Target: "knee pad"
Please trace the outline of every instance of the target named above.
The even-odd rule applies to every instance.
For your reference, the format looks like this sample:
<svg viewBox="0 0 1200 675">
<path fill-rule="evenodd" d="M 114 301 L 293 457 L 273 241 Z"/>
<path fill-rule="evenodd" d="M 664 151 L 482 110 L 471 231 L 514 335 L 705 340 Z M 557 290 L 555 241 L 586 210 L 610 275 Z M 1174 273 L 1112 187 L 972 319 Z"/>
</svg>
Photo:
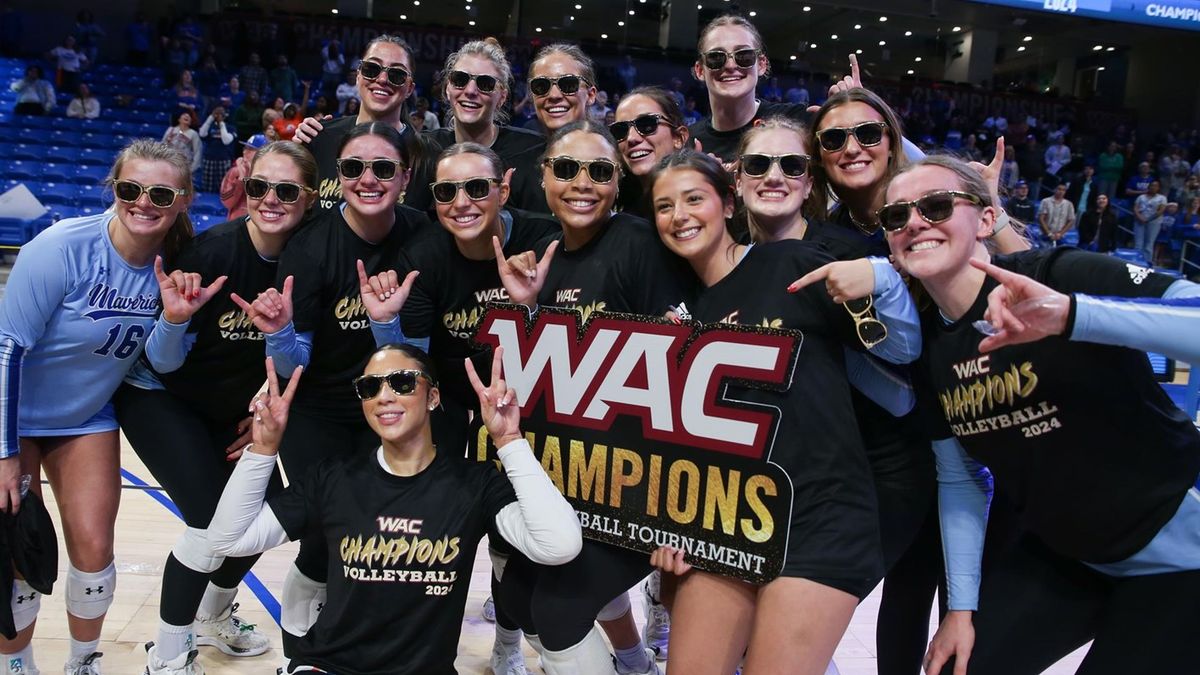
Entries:
<svg viewBox="0 0 1200 675">
<path fill-rule="evenodd" d="M 593 627 L 581 641 L 561 651 L 545 650 L 542 654 L 544 671 L 550 675 L 598 675 L 604 673 L 616 674 L 613 659 L 598 627 Z"/>
<path fill-rule="evenodd" d="M 597 616 L 597 620 L 604 622 L 616 620 L 626 615 L 631 610 L 631 602 L 628 593 L 623 593 L 611 601 L 601 609 Z"/>
<path fill-rule="evenodd" d="M 116 582 L 115 564 L 110 562 L 106 568 L 98 572 L 83 572 L 69 564 L 67 579 L 66 607 L 70 615 L 87 620 L 100 618 L 107 612 L 113 601 Z"/>
<path fill-rule="evenodd" d="M 508 555 L 499 552 L 489 546 L 488 549 L 488 555 L 491 561 L 493 571 L 493 575 L 496 581 L 502 581 L 505 568 L 509 559 Z"/>
<path fill-rule="evenodd" d="M 225 558 L 215 553 L 212 549 L 208 539 L 206 530 L 188 527 L 177 541 L 172 550 L 174 557 L 187 568 L 197 572 L 210 574 L 218 569 Z"/>
<path fill-rule="evenodd" d="M 40 609 L 41 599 L 41 594 L 31 587 L 26 581 L 19 579 L 15 581 L 11 605 L 15 628 L 19 632 L 33 624 Z"/>
<path fill-rule="evenodd" d="M 281 600 L 281 628 L 289 634 L 299 637 L 304 636 L 315 621 L 326 599 L 326 584 L 315 581 L 304 575 L 294 563 L 285 578 Z"/>
</svg>

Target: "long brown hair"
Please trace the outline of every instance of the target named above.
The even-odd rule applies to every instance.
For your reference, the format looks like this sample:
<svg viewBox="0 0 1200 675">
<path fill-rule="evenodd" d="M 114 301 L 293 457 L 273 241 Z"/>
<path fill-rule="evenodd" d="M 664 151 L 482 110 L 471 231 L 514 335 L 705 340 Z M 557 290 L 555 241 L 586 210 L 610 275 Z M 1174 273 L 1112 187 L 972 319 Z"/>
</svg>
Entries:
<svg viewBox="0 0 1200 675">
<path fill-rule="evenodd" d="M 126 163 L 139 160 L 154 162 L 163 162 L 171 165 L 175 168 L 179 185 L 185 189 L 188 197 L 193 194 L 191 165 L 187 158 L 178 150 L 167 144 L 149 139 L 137 139 L 126 145 L 118 154 L 104 183 L 110 189 L 121 173 Z M 188 211 L 184 209 L 179 212 L 163 240 L 163 258 L 169 264 L 192 238 L 195 232 Z"/>
<path fill-rule="evenodd" d="M 854 102 L 859 102 L 867 105 L 878 112 L 887 126 L 886 133 L 890 141 L 891 152 L 888 161 L 887 170 L 877 189 L 884 190 L 893 176 L 908 163 L 903 150 L 903 133 L 902 124 L 898 115 L 882 98 L 867 89 L 856 87 L 832 95 L 822 105 L 814 117 L 807 144 L 817 169 L 812 172 L 814 182 L 812 194 L 809 199 L 816 214 L 823 218 L 827 215 L 830 196 L 836 196 L 836 188 L 830 184 L 823 168 L 822 156 L 823 152 L 816 135 L 825 116 L 835 108 Z"/>
<path fill-rule="evenodd" d="M 741 157 L 746 151 L 753 139 L 765 132 L 773 130 L 784 130 L 792 132 L 800 139 L 809 155 L 813 154 L 812 137 L 807 127 L 800 122 L 785 116 L 773 115 L 760 121 L 742 135 L 736 150 L 736 157 Z M 753 242 L 769 242 L 762 229 L 756 224 L 752 216 L 742 203 L 735 218 L 747 228 Z M 816 190 L 814 178 L 814 186 L 801 208 L 801 215 L 807 218 L 823 219 L 824 214 L 813 205 L 813 200 Z M 813 176 L 816 163 L 815 158 L 809 162 L 809 175 Z M 739 164 L 737 171 L 742 171 Z"/>
</svg>

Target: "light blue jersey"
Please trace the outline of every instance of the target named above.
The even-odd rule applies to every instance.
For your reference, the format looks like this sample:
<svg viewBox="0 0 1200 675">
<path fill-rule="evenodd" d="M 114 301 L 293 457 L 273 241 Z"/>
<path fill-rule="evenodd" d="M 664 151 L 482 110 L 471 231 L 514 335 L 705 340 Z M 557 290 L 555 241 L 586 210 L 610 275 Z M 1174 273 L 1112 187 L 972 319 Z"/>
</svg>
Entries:
<svg viewBox="0 0 1200 675">
<path fill-rule="evenodd" d="M 115 422 L 96 418 L 106 407 L 125 374 L 136 361 L 153 326 L 159 305 L 158 286 L 152 265 L 133 267 L 118 254 L 107 231 L 112 212 L 60 221 L 23 247 L 11 272 L 0 311 L 0 458 L 18 453 L 17 436 L 73 435 L 117 428 Z"/>
</svg>

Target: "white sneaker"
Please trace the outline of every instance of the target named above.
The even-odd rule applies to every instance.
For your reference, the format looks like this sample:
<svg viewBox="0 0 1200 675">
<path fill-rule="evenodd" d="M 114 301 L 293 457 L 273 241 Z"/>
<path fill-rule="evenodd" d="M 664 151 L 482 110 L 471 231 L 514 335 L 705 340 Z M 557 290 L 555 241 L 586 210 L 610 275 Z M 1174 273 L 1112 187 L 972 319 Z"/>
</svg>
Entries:
<svg viewBox="0 0 1200 675">
<path fill-rule="evenodd" d="M 194 626 L 197 646 L 213 646 L 227 655 L 239 657 L 255 656 L 266 652 L 270 645 L 269 637 L 255 629 L 255 624 L 248 624 L 235 614 L 239 606 L 236 602 L 224 614 L 216 618 L 205 618 L 197 617 Z"/>
<path fill-rule="evenodd" d="M 25 658 L 15 654 L 0 654 L 3 661 L 0 665 L 0 674 L 7 675 L 40 675 L 40 671 L 31 663 L 27 662 Z"/>
<path fill-rule="evenodd" d="M 495 605 L 493 597 L 489 595 L 485 601 L 482 608 L 481 615 L 484 620 L 495 624 L 496 618 Z"/>
<path fill-rule="evenodd" d="M 87 656 L 79 659 L 74 659 L 68 660 L 64 667 L 64 675 L 101 675 L 100 659 L 104 654 L 100 652 L 93 652 Z"/>
<path fill-rule="evenodd" d="M 628 670 L 622 665 L 620 661 L 613 657 L 613 662 L 617 675 L 663 675 L 661 670 L 656 662 L 656 654 L 654 649 L 650 648 L 645 649 L 650 664 L 648 670 L 640 671 Z"/>
<path fill-rule="evenodd" d="M 642 586 L 645 603 L 645 609 L 646 615 L 642 633 L 643 640 L 648 647 L 654 650 L 656 659 L 664 661 L 668 659 L 668 647 L 670 631 L 670 615 L 665 606 L 658 601 L 660 594 L 660 579 L 659 572 L 655 571 Z"/>
<path fill-rule="evenodd" d="M 194 649 L 178 656 L 170 661 L 163 661 L 158 657 L 157 650 L 153 643 L 147 643 L 147 666 L 143 675 L 204 675 L 204 670 L 201 664 L 195 660 L 199 651 Z"/>
<path fill-rule="evenodd" d="M 491 656 L 489 674 L 494 675 L 528 675 L 520 641 L 516 645 L 510 646 L 505 645 L 497 640 L 493 644 Z"/>
</svg>

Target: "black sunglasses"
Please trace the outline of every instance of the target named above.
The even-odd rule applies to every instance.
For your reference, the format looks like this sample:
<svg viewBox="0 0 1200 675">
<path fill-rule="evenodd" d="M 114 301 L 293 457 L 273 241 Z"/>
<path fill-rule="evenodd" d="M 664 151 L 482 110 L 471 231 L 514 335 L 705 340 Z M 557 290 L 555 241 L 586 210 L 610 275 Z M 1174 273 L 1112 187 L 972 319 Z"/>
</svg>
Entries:
<svg viewBox="0 0 1200 675">
<path fill-rule="evenodd" d="M 501 183 L 501 179 L 480 177 L 459 181 L 439 181 L 431 184 L 431 191 L 434 198 L 438 203 L 447 204 L 452 203 L 455 199 L 459 189 L 462 189 L 470 200 L 477 201 L 486 198 L 491 192 L 491 185 Z"/>
<path fill-rule="evenodd" d="M 113 182 L 114 196 L 124 203 L 136 203 L 143 193 L 147 194 L 152 205 L 161 208 L 171 207 L 179 196 L 188 194 L 188 190 L 161 185 L 144 186 L 132 180 L 121 180 Z"/>
<path fill-rule="evenodd" d="M 376 374 L 362 375 L 353 381 L 356 394 L 361 401 L 369 400 L 379 395 L 385 382 L 390 389 L 397 395 L 410 395 L 416 390 L 418 378 L 425 378 L 431 387 L 436 387 L 437 383 L 427 374 L 421 370 L 411 369 L 404 369 L 380 375 Z"/>
<path fill-rule="evenodd" d="M 837 152 L 846 146 L 850 134 L 853 134 L 858 144 L 863 147 L 872 147 L 882 143 L 884 132 L 888 127 L 887 123 L 871 121 L 859 124 L 852 127 L 830 127 L 816 132 L 817 138 L 823 150 L 827 152 Z"/>
<path fill-rule="evenodd" d="M 608 126 L 616 142 L 623 142 L 628 138 L 631 128 L 635 129 L 641 137 L 646 137 L 656 132 L 659 125 L 665 121 L 664 115 L 653 113 L 648 113 L 636 116 L 633 120 L 616 122 Z"/>
<path fill-rule="evenodd" d="M 761 51 L 753 48 L 745 48 L 730 52 L 718 49 L 707 51 L 702 54 L 704 65 L 710 70 L 719 70 L 725 67 L 728 58 L 732 57 L 736 66 L 740 68 L 749 68 L 754 65 Z"/>
<path fill-rule="evenodd" d="M 848 301 L 844 305 L 854 321 L 858 338 L 865 348 L 870 349 L 886 340 L 888 333 L 886 326 L 875 317 L 873 310 L 873 300 L 871 295 L 864 298 Z"/>
<path fill-rule="evenodd" d="M 455 70 L 450 73 L 448 77 L 448 81 L 454 88 L 463 89 L 473 80 L 480 92 L 487 93 L 492 93 L 496 88 L 498 81 L 496 77 L 485 74 L 471 74 L 464 71 Z"/>
<path fill-rule="evenodd" d="M 389 84 L 399 87 L 404 85 L 408 80 L 410 76 L 409 72 L 403 68 L 394 66 L 386 67 L 381 64 L 371 61 L 362 61 L 358 68 L 360 74 L 367 80 L 376 80 L 380 74 L 386 71 Z"/>
<path fill-rule="evenodd" d="M 578 92 L 581 84 L 590 84 L 587 80 L 577 75 L 564 75 L 559 77 L 536 77 L 531 79 L 528 84 L 530 91 L 535 95 L 541 97 L 548 95 L 552 86 L 557 86 L 562 95 L 573 95 Z"/>
<path fill-rule="evenodd" d="M 898 231 L 906 228 L 911 212 L 911 208 L 915 207 L 922 218 L 932 224 L 943 222 L 953 215 L 956 198 L 961 198 L 976 206 L 982 206 L 982 200 L 976 195 L 954 190 L 941 190 L 929 192 L 914 201 L 898 201 L 887 204 L 876 212 L 877 217 L 883 228 L 888 231 Z"/>
<path fill-rule="evenodd" d="M 289 204 L 297 202 L 302 193 L 313 192 L 312 188 L 288 181 L 274 183 L 258 178 L 244 178 L 243 182 L 246 195 L 252 199 L 264 199 L 269 191 L 274 189 L 277 199 L 282 203 Z"/>
<path fill-rule="evenodd" d="M 808 171 L 811 158 L 807 155 L 799 154 L 771 155 L 756 153 L 742 155 L 739 159 L 739 165 L 743 174 L 752 177 L 762 177 L 768 173 L 773 163 L 778 163 L 781 171 L 788 178 L 799 178 L 805 175 Z"/>
<path fill-rule="evenodd" d="M 582 160 L 567 156 L 559 156 L 546 159 L 544 163 L 551 167 L 554 178 L 559 181 L 568 182 L 575 180 L 581 170 L 585 169 L 592 182 L 603 184 L 611 182 L 617 173 L 617 166 L 612 160 L 606 159 Z"/>
<path fill-rule="evenodd" d="M 364 160 L 356 158 L 341 158 L 336 161 L 337 170 L 340 176 L 347 179 L 357 179 L 362 176 L 367 166 L 369 166 L 375 178 L 381 181 L 393 180 L 402 164 L 399 160 L 385 159 Z"/>
</svg>

